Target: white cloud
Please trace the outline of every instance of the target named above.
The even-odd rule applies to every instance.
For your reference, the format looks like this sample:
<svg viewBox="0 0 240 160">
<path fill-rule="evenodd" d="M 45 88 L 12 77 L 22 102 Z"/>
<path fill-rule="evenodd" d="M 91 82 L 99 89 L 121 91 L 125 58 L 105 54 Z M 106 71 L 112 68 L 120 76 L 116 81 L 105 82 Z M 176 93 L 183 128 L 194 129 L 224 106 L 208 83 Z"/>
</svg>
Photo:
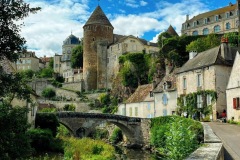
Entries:
<svg viewBox="0 0 240 160">
<path fill-rule="evenodd" d="M 148 3 L 142 0 L 140 2 L 141 7 L 142 6 L 146 6 Z"/>
</svg>

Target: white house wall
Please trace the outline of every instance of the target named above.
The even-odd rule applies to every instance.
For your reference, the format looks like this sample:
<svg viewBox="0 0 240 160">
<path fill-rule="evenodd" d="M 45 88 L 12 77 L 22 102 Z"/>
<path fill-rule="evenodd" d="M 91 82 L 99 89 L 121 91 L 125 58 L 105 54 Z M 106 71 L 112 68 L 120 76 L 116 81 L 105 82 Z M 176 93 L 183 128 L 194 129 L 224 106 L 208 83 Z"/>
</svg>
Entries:
<svg viewBox="0 0 240 160">
<path fill-rule="evenodd" d="M 240 97 L 240 63 L 240 56 L 237 52 L 235 60 L 231 73 L 228 84 L 226 92 L 227 98 L 227 115 L 228 119 L 232 119 L 233 116 L 234 120 L 235 121 L 240 121 L 240 110 L 238 109 L 234 109 L 233 106 L 233 98 Z"/>
<path fill-rule="evenodd" d="M 131 117 L 149 118 L 153 118 L 154 116 L 154 101 L 149 101 L 151 102 L 143 102 L 133 103 L 121 104 L 119 105 L 117 114 Z M 124 114 L 124 112 L 125 110 L 126 111 L 125 113 L 127 114 Z"/>
<path fill-rule="evenodd" d="M 173 91 L 171 92 L 166 92 L 158 93 L 154 93 L 155 101 L 155 107 L 156 113 L 156 117 L 169 115 L 173 115 L 176 111 L 177 105 L 177 91 Z M 167 99 L 167 103 L 168 104 L 164 105 L 163 100 L 163 94 L 166 94 L 168 101 Z"/>
</svg>

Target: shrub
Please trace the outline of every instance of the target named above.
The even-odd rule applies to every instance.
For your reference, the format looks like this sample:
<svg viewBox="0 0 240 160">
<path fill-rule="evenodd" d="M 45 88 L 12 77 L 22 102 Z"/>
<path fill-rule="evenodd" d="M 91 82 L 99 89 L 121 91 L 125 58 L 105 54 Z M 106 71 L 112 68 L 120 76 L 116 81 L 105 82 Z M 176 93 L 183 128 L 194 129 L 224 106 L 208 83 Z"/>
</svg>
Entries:
<svg viewBox="0 0 240 160">
<path fill-rule="evenodd" d="M 152 145 L 158 149 L 161 153 L 163 155 L 170 157 L 170 159 L 182 159 L 195 150 L 202 141 L 203 139 L 203 129 L 201 123 L 193 120 L 177 116 L 163 116 L 165 117 L 161 117 L 153 118 L 151 120 L 151 135 L 150 139 L 151 145 Z"/>
<path fill-rule="evenodd" d="M 122 141 L 123 137 L 123 136 L 122 132 L 120 128 L 115 128 L 110 138 L 110 141 L 115 144 L 121 141 Z"/>
<path fill-rule="evenodd" d="M 55 97 L 56 95 L 56 93 L 54 89 L 52 88 L 45 88 L 42 92 L 42 96 L 46 98 L 50 98 L 48 99 Z"/>
<path fill-rule="evenodd" d="M 50 129 L 54 137 L 56 136 L 57 132 L 57 128 L 59 125 L 58 119 L 57 118 L 55 114 L 51 113 L 39 113 L 36 115 L 35 124 L 35 128 L 39 128 L 38 127 L 42 129 Z"/>
<path fill-rule="evenodd" d="M 48 129 L 42 129 L 38 128 L 36 129 L 32 129 L 28 131 L 28 133 L 30 136 L 31 140 L 31 144 L 32 148 L 34 148 L 36 152 L 50 151 L 61 152 L 63 151 L 62 145 L 63 145 L 62 141 L 59 139 L 54 139 L 54 138 L 51 131 Z"/>
<path fill-rule="evenodd" d="M 76 108 L 74 104 L 65 104 L 63 108 L 64 111 L 75 111 L 75 107 Z"/>
<path fill-rule="evenodd" d="M 103 139 L 108 137 L 108 131 L 105 129 L 99 129 L 97 128 L 91 135 L 92 138 L 97 139 Z"/>
</svg>

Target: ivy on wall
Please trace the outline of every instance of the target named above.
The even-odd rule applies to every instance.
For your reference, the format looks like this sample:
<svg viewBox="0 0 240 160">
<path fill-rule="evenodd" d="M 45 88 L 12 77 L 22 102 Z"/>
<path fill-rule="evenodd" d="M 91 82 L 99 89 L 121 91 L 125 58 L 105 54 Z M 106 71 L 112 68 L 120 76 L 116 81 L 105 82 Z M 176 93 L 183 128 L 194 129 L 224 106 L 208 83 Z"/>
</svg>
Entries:
<svg viewBox="0 0 240 160">
<path fill-rule="evenodd" d="M 201 113 L 205 115 L 206 116 L 211 114 L 212 112 L 212 105 L 217 99 L 217 95 L 216 91 L 210 90 L 202 90 L 200 91 L 199 91 L 187 94 L 183 94 L 178 97 L 177 101 L 178 109 L 178 113 L 180 114 L 184 112 L 187 112 L 188 116 L 191 116 L 195 114 L 196 113 Z M 197 107 L 197 96 L 200 95 L 202 96 L 202 107 L 200 108 Z M 207 105 L 207 96 L 208 94 L 211 98 L 211 104 L 209 105 Z M 185 100 L 185 105 L 184 103 Z"/>
</svg>

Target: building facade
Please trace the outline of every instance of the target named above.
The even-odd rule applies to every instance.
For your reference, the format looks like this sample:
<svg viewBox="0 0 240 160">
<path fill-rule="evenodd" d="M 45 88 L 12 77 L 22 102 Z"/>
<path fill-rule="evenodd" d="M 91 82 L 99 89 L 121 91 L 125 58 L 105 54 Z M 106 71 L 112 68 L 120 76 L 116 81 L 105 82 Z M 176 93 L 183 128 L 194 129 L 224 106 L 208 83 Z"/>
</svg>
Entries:
<svg viewBox="0 0 240 160">
<path fill-rule="evenodd" d="M 207 102 L 207 105 L 212 105 L 212 111 L 213 115 L 212 115 L 214 120 L 217 118 L 216 115 L 217 110 L 220 113 L 227 108 L 226 101 L 227 103 L 226 96 L 226 92 L 227 85 L 231 71 L 237 48 L 233 48 L 228 45 L 229 44 L 224 42 L 219 46 L 197 54 L 186 62 L 179 70 L 177 73 L 177 88 L 178 96 L 183 96 L 192 93 L 200 91 L 211 90 L 216 92 L 218 97 L 215 103 L 212 104 L 210 95 L 206 97 L 200 95 L 197 100 L 197 104 L 196 108 L 202 108 Z"/>
<path fill-rule="evenodd" d="M 39 58 L 36 57 L 35 52 L 28 52 L 21 54 L 19 58 L 16 63 L 17 67 L 17 71 L 31 70 L 35 71 L 39 71 L 40 67 L 40 62 Z"/>
<path fill-rule="evenodd" d="M 194 18 L 189 19 L 189 15 L 186 16 L 186 20 L 182 25 L 182 29 L 181 31 L 182 35 L 206 35 L 211 33 L 222 34 L 230 32 L 238 32 L 238 3 L 235 4 L 229 3 L 229 5 L 225 7 L 211 11 L 203 13 L 193 17 Z"/>
<path fill-rule="evenodd" d="M 237 52 L 233 67 L 231 73 L 227 87 L 226 93 L 227 97 L 227 118 L 230 120 L 232 120 L 240 122 L 240 75 L 240 57 L 239 52 Z"/>
</svg>

